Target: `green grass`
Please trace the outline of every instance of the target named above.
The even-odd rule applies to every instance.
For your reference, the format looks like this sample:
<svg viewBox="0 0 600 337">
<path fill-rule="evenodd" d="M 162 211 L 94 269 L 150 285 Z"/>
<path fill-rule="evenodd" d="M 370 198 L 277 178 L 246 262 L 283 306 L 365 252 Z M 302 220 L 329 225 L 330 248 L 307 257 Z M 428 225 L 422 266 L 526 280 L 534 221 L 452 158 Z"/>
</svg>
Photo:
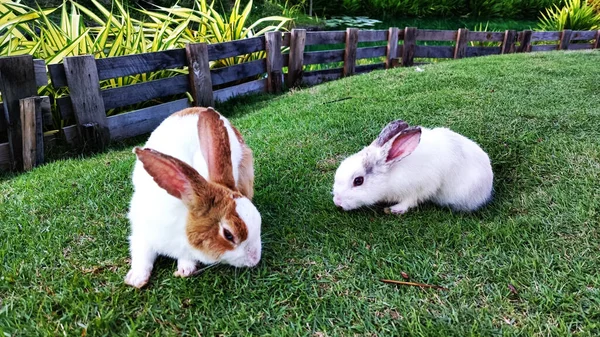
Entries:
<svg viewBox="0 0 600 337">
<path fill-rule="evenodd" d="M 172 277 L 176 262 L 165 257 L 157 262 L 149 286 L 139 291 L 123 284 L 128 267 L 128 225 L 126 214 L 131 191 L 130 174 L 134 160 L 130 144 L 115 146 L 106 153 L 79 159 L 58 160 L 21 175 L 5 175 L 0 183 L 0 332 L 7 336 L 190 335 L 370 336 L 375 335 L 463 336 L 562 335 L 593 336 L 600 335 L 600 193 L 600 92 L 598 86 L 600 55 L 598 51 L 521 54 L 475 58 L 424 66 L 421 73 L 410 67 L 374 72 L 278 96 L 257 96 L 219 106 L 243 132 L 255 155 L 257 175 L 255 203 L 263 216 L 263 259 L 257 268 L 243 270 L 220 265 L 188 280 Z M 423 126 L 446 126 L 477 141 L 490 154 L 495 174 L 495 200 L 475 214 L 461 214 L 426 204 L 402 216 L 387 215 L 379 207 L 344 213 L 334 207 L 330 195 L 334 172 L 341 159 L 367 145 L 387 122 L 398 117 Z M 402 271 L 413 281 L 445 286 L 448 291 L 382 284 L 380 278 L 402 280 Z"/>
</svg>

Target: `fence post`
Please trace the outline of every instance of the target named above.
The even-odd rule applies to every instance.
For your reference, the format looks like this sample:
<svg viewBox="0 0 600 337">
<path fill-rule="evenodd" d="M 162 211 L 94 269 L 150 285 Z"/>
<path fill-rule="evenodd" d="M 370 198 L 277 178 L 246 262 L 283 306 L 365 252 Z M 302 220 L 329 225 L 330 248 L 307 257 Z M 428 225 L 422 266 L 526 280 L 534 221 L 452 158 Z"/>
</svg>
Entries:
<svg viewBox="0 0 600 337">
<path fill-rule="evenodd" d="M 531 39 L 532 31 L 530 30 L 525 30 L 519 33 L 519 46 L 518 46 L 516 51 L 520 53 L 523 52 L 530 52 L 531 50 Z"/>
<path fill-rule="evenodd" d="M 344 56 L 343 75 L 344 77 L 353 75 L 355 71 L 356 63 L 356 54 L 358 43 L 358 36 L 359 28 L 346 28 L 345 49 Z"/>
<path fill-rule="evenodd" d="M 214 106 L 214 96 L 212 88 L 212 81 L 209 62 L 208 49 L 208 45 L 204 43 L 197 43 L 193 44 L 186 44 L 186 54 L 188 67 L 190 87 L 194 106 L 203 106 L 205 107 Z"/>
<path fill-rule="evenodd" d="M 598 30 L 593 48 L 596 49 L 600 48 L 600 30 Z"/>
<path fill-rule="evenodd" d="M 502 44 L 501 50 L 501 54 L 514 53 L 515 47 L 516 31 L 514 30 L 506 30 Z"/>
<path fill-rule="evenodd" d="M 282 41 L 282 34 L 279 30 L 275 32 L 267 32 L 265 37 L 266 61 L 268 81 L 267 85 L 269 93 L 280 93 L 282 90 L 282 78 L 283 74 L 282 69 L 283 66 L 281 49 Z"/>
<path fill-rule="evenodd" d="M 455 48 L 454 55 L 454 59 L 458 59 L 466 57 L 467 48 L 468 40 L 469 30 L 464 28 L 460 28 L 457 33 L 456 43 Z"/>
<path fill-rule="evenodd" d="M 386 58 L 386 69 L 392 68 L 398 65 L 398 33 L 399 31 L 397 27 L 390 27 L 388 31 L 388 38 Z"/>
<path fill-rule="evenodd" d="M 559 50 L 566 50 L 569 48 L 571 36 L 572 34 L 572 30 L 564 29 L 561 34 L 561 37 L 559 45 Z"/>
<path fill-rule="evenodd" d="M 23 164 L 23 169 L 27 171 L 43 163 L 44 157 L 43 127 L 42 110 L 42 104 L 43 98 L 38 96 L 25 98 L 20 100 L 20 116 L 22 124 L 23 154 L 22 152 Z"/>
<path fill-rule="evenodd" d="M 403 48 L 402 53 L 402 66 L 407 67 L 413 65 L 414 61 L 414 55 L 416 47 L 416 34 L 417 28 L 413 27 L 405 27 L 404 36 Z"/>
<path fill-rule="evenodd" d="M 0 58 L 0 90 L 2 97 L 4 108 L 3 114 L 4 118 L 0 118 L 0 132 L 3 125 L 7 131 L 11 162 L 10 167 L 13 170 L 21 170 L 23 167 L 23 162 L 22 155 L 23 151 L 21 121 L 19 99 L 37 95 L 37 90 L 33 59 L 32 55 L 21 55 L 23 56 L 6 57 Z"/>
<path fill-rule="evenodd" d="M 303 71 L 303 56 L 305 47 L 306 39 L 306 30 L 302 29 L 293 29 L 290 36 L 290 47 L 288 67 L 287 85 L 289 89 L 300 85 L 302 81 Z"/>
<path fill-rule="evenodd" d="M 72 105 L 80 136 L 81 145 L 90 145 L 92 149 L 101 150 L 107 145 L 110 140 L 110 136 L 103 98 L 101 94 L 98 73 L 95 60 L 92 55 L 84 55 L 80 56 L 66 57 L 64 60 L 64 67 L 71 98 Z"/>
</svg>

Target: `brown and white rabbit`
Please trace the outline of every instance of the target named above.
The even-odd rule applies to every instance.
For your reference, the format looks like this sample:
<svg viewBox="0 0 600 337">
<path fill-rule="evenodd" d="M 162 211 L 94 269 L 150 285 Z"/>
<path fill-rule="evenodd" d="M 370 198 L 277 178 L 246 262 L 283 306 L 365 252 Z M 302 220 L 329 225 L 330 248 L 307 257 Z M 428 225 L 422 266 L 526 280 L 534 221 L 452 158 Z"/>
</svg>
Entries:
<svg viewBox="0 0 600 337">
<path fill-rule="evenodd" d="M 491 200 L 493 184 L 493 173 L 488 155 L 473 141 L 446 128 L 409 127 L 407 123 L 401 120 L 397 120 L 388 124 L 381 132 L 377 139 L 357 153 L 345 159 L 336 171 L 333 189 L 333 202 L 339 207 L 348 210 L 381 202 L 394 203 L 386 211 L 401 214 L 422 202 L 429 201 L 461 211 L 473 211 Z"/>
<path fill-rule="evenodd" d="M 240 134 L 227 119 L 211 108 L 188 108 L 169 116 L 152 132 L 144 148 L 133 148 L 137 158 L 132 177 L 134 190 L 128 215 L 131 225 L 130 247 L 132 267 L 125 278 L 125 283 L 140 288 L 148 282 L 156 256 L 163 255 L 177 259 L 177 270 L 173 275 L 185 277 L 196 272 L 196 263 L 211 264 L 221 262 L 238 267 L 252 267 L 259 262 L 261 255 L 261 216 L 252 202 L 254 173 L 252 153 Z"/>
</svg>

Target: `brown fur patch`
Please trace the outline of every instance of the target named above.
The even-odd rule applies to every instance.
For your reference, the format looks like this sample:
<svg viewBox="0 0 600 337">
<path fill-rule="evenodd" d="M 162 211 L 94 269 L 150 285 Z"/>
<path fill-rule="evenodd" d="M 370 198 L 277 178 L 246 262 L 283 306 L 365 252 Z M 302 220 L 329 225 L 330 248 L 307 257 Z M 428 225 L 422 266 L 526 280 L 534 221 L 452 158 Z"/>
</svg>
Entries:
<svg viewBox="0 0 600 337">
<path fill-rule="evenodd" d="M 238 190 L 246 197 L 252 201 L 253 196 L 254 176 L 253 157 L 252 152 L 250 148 L 244 144 L 242 144 L 242 159 L 240 163 L 239 168 Z"/>
<path fill-rule="evenodd" d="M 189 107 L 191 108 L 186 108 L 177 112 L 174 113 L 170 116 L 185 116 L 190 115 L 199 114 L 202 112 L 213 108 L 197 107 Z"/>
</svg>

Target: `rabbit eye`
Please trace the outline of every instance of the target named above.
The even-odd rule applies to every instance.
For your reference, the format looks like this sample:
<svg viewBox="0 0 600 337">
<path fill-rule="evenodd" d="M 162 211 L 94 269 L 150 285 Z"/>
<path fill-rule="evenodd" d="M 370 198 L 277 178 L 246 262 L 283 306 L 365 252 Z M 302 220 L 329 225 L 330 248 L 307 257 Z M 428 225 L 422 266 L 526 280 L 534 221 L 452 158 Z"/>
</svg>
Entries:
<svg viewBox="0 0 600 337">
<path fill-rule="evenodd" d="M 361 186 L 363 184 L 364 180 L 365 179 L 361 176 L 354 178 L 353 184 L 356 188 L 356 186 Z"/>
<path fill-rule="evenodd" d="M 225 238 L 233 243 L 235 243 L 234 240 L 234 238 L 232 234 L 229 230 L 225 229 L 223 229 L 223 234 Z"/>
</svg>

